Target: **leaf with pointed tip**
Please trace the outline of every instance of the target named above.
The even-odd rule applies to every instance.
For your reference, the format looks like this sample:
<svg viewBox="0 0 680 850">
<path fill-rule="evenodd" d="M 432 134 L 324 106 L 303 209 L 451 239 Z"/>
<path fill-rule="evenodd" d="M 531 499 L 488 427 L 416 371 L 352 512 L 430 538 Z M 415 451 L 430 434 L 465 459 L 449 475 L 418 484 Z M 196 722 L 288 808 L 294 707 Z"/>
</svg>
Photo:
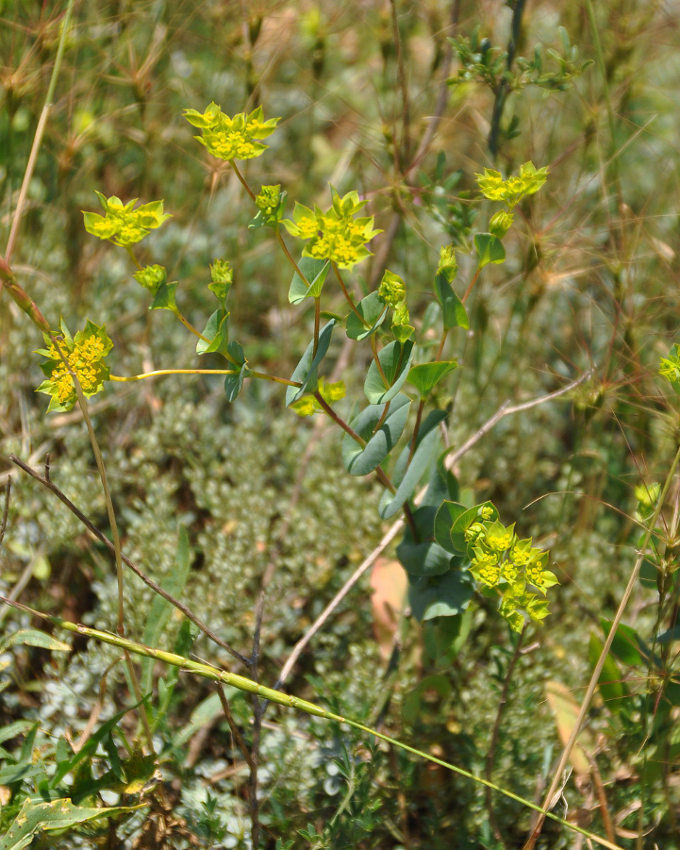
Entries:
<svg viewBox="0 0 680 850">
<path fill-rule="evenodd" d="M 426 399 L 436 384 L 444 377 L 458 367 L 457 361 L 453 360 L 446 361 L 436 361 L 428 363 L 418 364 L 412 367 L 408 374 L 408 382 L 416 387 L 421 399 Z"/>
<path fill-rule="evenodd" d="M 162 309 L 166 309 L 177 313 L 177 308 L 175 300 L 175 295 L 177 283 L 172 283 L 162 282 L 159 286 L 156 292 L 152 303 L 149 308 L 151 310 Z"/>
<path fill-rule="evenodd" d="M 469 321 L 465 307 L 454 291 L 444 272 L 439 272 L 435 277 L 434 285 L 435 295 L 441 306 L 442 310 L 442 319 L 444 328 L 447 329 L 455 327 L 460 327 L 464 329 L 469 329 Z"/>
<path fill-rule="evenodd" d="M 196 354 L 215 353 L 219 353 L 224 355 L 228 350 L 229 336 L 229 331 L 228 322 L 230 313 L 221 308 L 212 313 L 207 322 L 202 334 L 206 339 L 198 339 L 196 346 Z"/>
<path fill-rule="evenodd" d="M 346 333 L 349 338 L 359 341 L 371 335 L 382 323 L 387 313 L 387 309 L 377 292 L 369 293 L 355 308 L 364 321 L 362 322 L 353 310 L 346 318 Z"/>
<path fill-rule="evenodd" d="M 286 393 L 286 405 L 289 406 L 307 393 L 313 393 L 317 387 L 317 370 L 327 351 L 330 344 L 333 329 L 335 325 L 335 320 L 331 320 L 320 331 L 316 352 L 314 352 L 314 343 L 312 339 L 294 371 L 290 379 L 301 383 L 300 387 L 288 387 Z"/>
<path fill-rule="evenodd" d="M 331 264 L 328 260 L 308 257 L 302 257 L 297 264 L 307 282 L 295 271 L 290 285 L 288 299 L 291 304 L 298 304 L 308 297 L 318 297 L 320 294 Z"/>
<path fill-rule="evenodd" d="M 350 423 L 350 427 L 361 437 L 367 441 L 364 448 L 348 434 L 343 435 L 342 452 L 343 462 L 348 472 L 353 475 L 365 475 L 374 470 L 389 454 L 396 444 L 403 432 L 409 414 L 410 400 L 405 396 L 399 393 L 391 402 L 387 414 L 378 431 L 374 430 L 385 410 L 385 405 L 370 405 Z"/>
<path fill-rule="evenodd" d="M 227 347 L 228 352 L 235 369 L 238 368 L 238 372 L 225 376 L 224 388 L 227 401 L 232 402 L 237 398 L 241 390 L 244 380 L 250 373 L 242 346 L 237 341 L 230 341 Z"/>
<path fill-rule="evenodd" d="M 413 354 L 414 343 L 409 340 L 403 343 L 395 340 L 384 347 L 378 354 L 381 370 L 377 366 L 374 360 L 370 364 L 364 384 L 365 395 L 372 404 L 382 404 L 393 398 L 399 391 L 408 377 L 408 371 Z"/>
<path fill-rule="evenodd" d="M 480 269 L 490 263 L 498 264 L 504 262 L 505 258 L 505 250 L 501 241 L 495 236 L 489 233 L 477 233 L 474 237 L 474 243 L 478 258 L 478 266 Z"/>
</svg>

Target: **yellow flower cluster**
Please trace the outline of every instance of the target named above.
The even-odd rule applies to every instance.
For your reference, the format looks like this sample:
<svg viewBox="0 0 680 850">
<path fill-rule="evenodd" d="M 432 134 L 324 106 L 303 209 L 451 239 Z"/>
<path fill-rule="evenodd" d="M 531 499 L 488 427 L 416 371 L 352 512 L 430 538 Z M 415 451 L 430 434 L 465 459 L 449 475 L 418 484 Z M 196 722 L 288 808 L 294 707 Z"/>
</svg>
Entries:
<svg viewBox="0 0 680 850">
<path fill-rule="evenodd" d="M 355 218 L 356 214 L 367 202 L 361 201 L 356 191 L 352 191 L 341 197 L 332 187 L 332 206 L 324 212 L 316 206 L 314 210 L 296 202 L 292 221 L 284 218 L 283 223 L 290 234 L 308 241 L 302 255 L 319 259 L 327 259 L 341 268 L 350 268 L 372 254 L 365 246 L 373 237 L 383 231 L 374 228 L 374 218 L 370 216 Z"/>
<path fill-rule="evenodd" d="M 278 117 L 264 120 L 262 106 L 258 107 L 249 114 L 239 113 L 231 117 L 225 114 L 217 104 L 211 102 L 203 113 L 193 109 L 185 109 L 183 114 L 188 122 L 201 130 L 201 135 L 195 137 L 214 157 L 227 161 L 236 159 L 245 160 L 260 156 L 268 148 L 260 140 L 269 136 L 274 130 L 280 120 Z"/>
<path fill-rule="evenodd" d="M 159 228 L 171 215 L 163 213 L 163 200 L 151 202 L 134 209 L 138 199 L 134 199 L 125 204 L 116 196 L 106 198 L 101 192 L 95 191 L 104 210 L 104 216 L 88 211 L 83 211 L 85 229 L 91 234 L 103 240 L 108 240 L 121 247 L 129 247 L 141 241 L 154 229 Z"/>
<path fill-rule="evenodd" d="M 87 397 L 94 395 L 102 389 L 104 383 L 109 377 L 109 369 L 105 360 L 113 345 L 104 328 L 95 325 L 89 320 L 84 329 L 72 337 L 62 321 L 61 333 L 57 339 L 59 348 L 47 337 L 47 347 L 36 352 L 47 358 L 47 362 L 41 365 L 46 378 L 36 390 L 52 396 L 48 410 L 69 410 L 74 406 L 76 399 L 76 391 L 71 372 L 75 373 L 83 393 Z M 59 350 L 63 354 L 64 360 L 60 355 Z"/>
<path fill-rule="evenodd" d="M 471 553 L 470 573 L 484 588 L 497 589 L 501 592 L 500 612 L 514 630 L 519 631 L 523 628 L 526 614 L 532 620 L 540 622 L 549 614 L 546 590 L 558 583 L 556 576 L 546 568 L 550 552 L 532 546 L 532 538 L 518 539 L 514 531 L 514 524 L 506 527 L 498 520 L 489 521 L 481 515 L 479 520 L 471 524 L 464 533 Z"/>
<path fill-rule="evenodd" d="M 548 177 L 548 170 L 546 166 L 537 170 L 533 163 L 530 161 L 521 165 L 519 173 L 504 180 L 501 173 L 495 170 L 485 168 L 484 173 L 476 175 L 478 185 L 483 195 L 487 198 L 494 201 L 504 201 L 510 210 L 525 197 L 535 193 L 542 187 Z"/>
</svg>

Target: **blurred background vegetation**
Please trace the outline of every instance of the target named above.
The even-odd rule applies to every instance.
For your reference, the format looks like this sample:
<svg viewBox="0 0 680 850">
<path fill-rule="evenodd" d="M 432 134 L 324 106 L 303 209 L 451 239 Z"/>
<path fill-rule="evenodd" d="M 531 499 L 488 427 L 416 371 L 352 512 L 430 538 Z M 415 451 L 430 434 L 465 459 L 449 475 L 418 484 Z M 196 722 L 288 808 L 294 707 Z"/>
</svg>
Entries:
<svg viewBox="0 0 680 850">
<path fill-rule="evenodd" d="M 126 254 L 85 234 L 81 210 L 98 208 L 93 190 L 145 202 L 161 198 L 173 218 L 140 246 L 144 261 L 165 263 L 184 312 L 199 327 L 212 308 L 207 265 L 219 256 L 233 263 L 232 325 L 251 358 L 277 374 L 290 374 L 308 338 L 311 315 L 288 304 L 289 271 L 267 232 L 246 230 L 252 212 L 232 171 L 209 159 L 180 113 L 215 101 L 229 114 L 263 105 L 266 117 L 283 116 L 268 152 L 246 167 L 250 183 L 279 183 L 301 203 L 329 205 L 329 185 L 362 193 L 383 232 L 354 276 L 361 292 L 372 290 L 386 265 L 406 280 L 411 314 L 422 328 L 440 245 L 462 243 L 474 219 L 475 173 L 489 166 L 508 174 L 528 159 L 551 170 L 547 185 L 522 208 L 503 267 L 486 267 L 469 305 L 472 332 L 451 347 L 462 364 L 447 390 L 450 442 L 460 444 L 506 401 L 519 402 L 559 388 L 590 369 L 593 375 L 571 396 L 504 419 L 462 459 L 456 474 L 470 500 L 492 499 L 522 534 L 551 549 L 561 585 L 553 595 L 552 614 L 517 658 L 506 626 L 486 600 L 477 600 L 460 621 L 419 624 L 398 612 L 381 632 L 381 594 L 400 585 L 391 557 L 362 580 L 302 656 L 286 686 L 343 714 L 369 719 L 396 735 L 539 802 L 603 636 L 602 618 L 612 618 L 631 569 L 640 533 L 639 486 L 664 479 L 678 440 L 678 406 L 657 375 L 659 359 L 677 339 L 680 58 L 676 0 L 595 4 L 548 0 L 281 2 L 101 1 L 77 4 L 12 266 L 51 324 L 104 323 L 115 344 L 111 362 L 115 374 L 200 365 L 185 331 L 168 312 L 150 312 Z M 111 481 L 126 553 L 159 582 L 176 571 L 179 525 L 188 529 L 192 564 L 182 599 L 227 642 L 250 653 L 254 606 L 274 546 L 277 566 L 267 590 L 262 637 L 262 682 L 272 685 L 291 648 L 381 536 L 374 488 L 342 471 L 336 434 L 285 411 L 281 392 L 253 381 L 230 407 L 218 379 L 172 377 L 110 388 L 90 405 Z M 518 848 L 531 823 L 530 812 L 437 769 L 334 729 L 321 719 L 272 710 L 262 731 L 260 781 L 261 847 Z M 13 477 L 7 532 L 0 548 L 0 589 L 41 610 L 108 629 L 115 628 L 115 577 L 109 555 L 47 491 L 10 467 L 10 452 L 39 467 L 49 454 L 52 480 L 102 529 L 108 523 L 81 414 L 44 414 L 35 329 L 5 296 L 0 303 L 0 477 Z M 680 847 L 676 555 L 669 545 L 662 575 L 649 563 L 624 620 L 632 630 L 597 697 L 558 811 L 627 847 Z M 35 840 L 35 847 L 251 847 L 248 769 L 210 688 L 182 675 L 155 733 L 162 771 L 139 812 Z M 133 701 L 117 653 L 82 640 L 66 656 L 20 646 L 4 653 L 0 723 L 15 733 L 0 741 L 0 824 L 8 825 L 32 782 L 1 771 L 25 760 L 53 764 L 59 740 L 78 741 Z M 0 2 L 0 221 L 6 239 L 54 59 L 65 2 Z M 141 799 L 106 780 L 116 759 L 103 743 L 87 761 L 88 778 L 107 805 Z M 142 638 L 153 596 L 131 576 L 126 584 L 128 634 Z M 139 761 L 139 776 L 148 781 L 133 715 L 125 715 L 113 745 Z M 539 847 L 580 847 L 569 833 L 547 824 Z M 234 693 L 233 717 L 248 740 L 251 703 Z M 342 373 L 352 394 L 367 365 L 350 359 Z M 30 616 L 1 610 L 6 632 L 31 624 Z M 202 637 L 193 645 L 197 655 L 229 665 Z M 161 646 L 181 639 L 179 619 L 169 618 Z M 490 765 L 487 756 L 501 699 L 506 703 Z M 633 648 L 634 634 L 655 647 L 656 661 Z"/>
</svg>

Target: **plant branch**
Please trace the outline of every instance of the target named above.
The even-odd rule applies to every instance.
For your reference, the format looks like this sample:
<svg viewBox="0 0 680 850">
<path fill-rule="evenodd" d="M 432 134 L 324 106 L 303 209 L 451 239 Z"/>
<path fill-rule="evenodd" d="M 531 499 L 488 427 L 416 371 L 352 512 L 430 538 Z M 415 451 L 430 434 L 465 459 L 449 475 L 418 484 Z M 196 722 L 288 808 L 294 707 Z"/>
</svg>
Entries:
<svg viewBox="0 0 680 850">
<path fill-rule="evenodd" d="M 185 605 L 144 573 L 132 560 L 122 553 L 122 562 L 145 583 L 151 589 L 166 600 L 189 619 L 203 633 L 213 642 L 229 653 L 234 659 L 247 666 L 247 659 L 220 638 Z M 113 544 L 77 507 L 51 480 L 46 478 L 15 455 L 9 454 L 9 460 L 48 489 L 65 505 L 96 538 L 113 552 Z"/>
<path fill-rule="evenodd" d="M 5 251 L 5 260 L 9 264 L 16 242 L 30 183 L 51 108 L 65 46 L 67 35 L 69 31 L 74 0 L 68 0 L 67 6 L 62 23 L 55 59 L 43 107 L 38 121 L 17 202 Z"/>
<path fill-rule="evenodd" d="M 641 567 L 646 555 L 647 548 L 671 485 L 680 459 L 680 445 L 673 460 L 653 514 L 649 521 L 638 555 L 600 654 L 591 676 L 577 717 L 573 725 L 572 731 L 555 769 L 552 781 L 545 796 L 543 807 L 544 811 L 539 818 L 522 850 L 532 850 L 541 832 L 546 815 L 545 810 L 550 805 L 559 782 L 591 704 L 603 668 L 629 600 L 637 583 Z"/>
<path fill-rule="evenodd" d="M 262 685 L 248 678 L 190 658 L 148 646 L 113 633 L 91 628 L 57 617 L 48 615 L 0 595 L 0 601 L 50 623 L 59 628 L 115 646 L 141 656 L 150 658 L 212 681 L 229 685 L 247 693 L 255 694 L 269 701 L 341 724 L 345 724 L 429 762 L 435 764 L 478 784 L 488 787 L 574 832 L 578 833 L 611 850 L 624 850 L 619 846 L 542 808 L 535 803 L 449 762 L 407 744 L 353 719 L 337 714 L 309 701 Z"/>
</svg>

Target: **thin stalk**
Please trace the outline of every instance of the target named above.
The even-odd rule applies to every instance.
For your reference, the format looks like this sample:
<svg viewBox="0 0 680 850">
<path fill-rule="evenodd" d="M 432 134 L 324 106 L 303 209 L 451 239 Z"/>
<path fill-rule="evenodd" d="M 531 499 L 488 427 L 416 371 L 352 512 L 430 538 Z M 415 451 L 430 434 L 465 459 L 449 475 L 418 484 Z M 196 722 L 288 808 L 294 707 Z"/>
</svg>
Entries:
<svg viewBox="0 0 680 850">
<path fill-rule="evenodd" d="M 359 312 L 352 298 L 345 285 L 336 263 L 332 263 L 332 268 L 340 286 L 344 296 L 348 303 L 352 311 L 364 327 L 368 328 L 369 326 L 365 319 Z"/>
<path fill-rule="evenodd" d="M 193 334 L 198 338 L 206 342 L 210 342 L 210 340 L 194 327 L 186 318 L 176 306 L 172 311 L 179 321 Z"/>
<path fill-rule="evenodd" d="M 278 226 L 277 225 L 276 232 L 277 239 L 288 261 L 301 279 L 308 288 L 310 287 L 310 283 L 299 267 L 298 263 L 295 260 L 289 250 L 285 242 Z"/>
<path fill-rule="evenodd" d="M 410 153 L 410 143 L 409 130 L 411 125 L 409 100 L 401 37 L 399 30 L 396 5 L 396 0 L 390 0 L 390 6 L 392 23 L 393 39 L 395 45 L 398 81 L 402 103 L 402 131 L 397 154 L 397 145 L 395 139 L 395 151 L 398 167 L 400 171 L 404 168 L 409 159 Z"/>
<path fill-rule="evenodd" d="M 16 207 L 5 251 L 5 260 L 9 264 L 15 245 L 30 183 L 51 108 L 64 51 L 66 39 L 69 30 L 74 0 L 68 0 L 66 11 L 62 22 L 54 65 L 52 71 L 44 103 L 33 140 Z"/>
<path fill-rule="evenodd" d="M 124 376 L 110 375 L 109 380 L 119 382 L 132 382 L 145 379 L 175 374 L 210 375 L 229 375 L 238 374 L 239 370 L 231 369 L 226 370 L 210 369 L 166 369 L 164 370 L 156 370 L 131 376 Z M 249 370 L 248 376 L 270 381 L 288 386 L 297 387 L 301 387 L 301 382 L 294 381 L 265 373 L 254 370 Z"/>
<path fill-rule="evenodd" d="M 313 356 L 317 355 L 320 328 L 321 301 L 318 295 L 314 300 L 315 304 L 314 321 L 313 350 Z"/>
<path fill-rule="evenodd" d="M 91 628 L 40 612 L 0 595 L 0 601 L 48 622 L 59 628 L 118 647 L 131 653 L 150 658 L 213 681 L 225 684 L 283 706 L 297 709 L 311 715 L 347 725 L 459 775 L 464 778 L 491 789 L 575 832 L 610 850 L 624 850 L 619 846 L 542 808 L 537 804 L 468 771 L 458 766 L 409 745 L 353 719 L 332 712 L 310 701 L 262 685 L 248 678 L 196 660 L 160 649 L 153 648 L 113 633 Z"/>
<path fill-rule="evenodd" d="M 600 678 L 601 673 L 626 608 L 637 582 L 642 564 L 645 558 L 647 549 L 680 460 L 680 445 L 673 460 L 662 490 L 644 536 L 638 555 L 601 652 L 590 679 L 577 717 L 570 736 L 555 770 L 552 781 L 544 799 L 543 810 L 522 850 L 532 850 L 541 832 L 545 817 L 545 810 L 552 800 L 561 780 L 562 775 L 577 738 L 580 732 Z"/>
<path fill-rule="evenodd" d="M 463 304 L 466 302 L 478 278 L 481 271 L 481 267 L 478 267 L 475 272 L 461 300 Z"/>
<path fill-rule="evenodd" d="M 309 288 L 310 284 L 306 277 L 302 272 L 289 250 L 284 241 L 277 222 L 276 231 L 276 236 L 280 246 L 289 262 L 307 287 Z M 234 160 L 230 160 L 229 164 L 240 182 L 254 203 L 256 199 L 256 195 L 250 187 Z"/>
<path fill-rule="evenodd" d="M 318 390 L 313 395 L 328 416 L 343 430 L 363 448 L 366 446 L 366 441 L 351 428 L 329 405 Z"/>
<path fill-rule="evenodd" d="M 507 704 L 510 685 L 515 668 L 519 659 L 523 641 L 527 627 L 526 623 L 517 639 L 514 651 L 509 663 L 504 677 L 502 690 L 498 705 L 490 742 L 485 761 L 485 778 L 491 782 L 503 715 Z M 504 847 L 508 848 L 507 841 L 500 828 L 493 805 L 492 790 L 487 786 L 485 796 L 489 820 L 496 839 L 502 843 Z"/>
<path fill-rule="evenodd" d="M 240 182 L 253 202 L 256 200 L 256 196 L 250 187 L 245 178 L 236 164 L 234 160 L 229 160 L 229 164 Z"/>
</svg>

